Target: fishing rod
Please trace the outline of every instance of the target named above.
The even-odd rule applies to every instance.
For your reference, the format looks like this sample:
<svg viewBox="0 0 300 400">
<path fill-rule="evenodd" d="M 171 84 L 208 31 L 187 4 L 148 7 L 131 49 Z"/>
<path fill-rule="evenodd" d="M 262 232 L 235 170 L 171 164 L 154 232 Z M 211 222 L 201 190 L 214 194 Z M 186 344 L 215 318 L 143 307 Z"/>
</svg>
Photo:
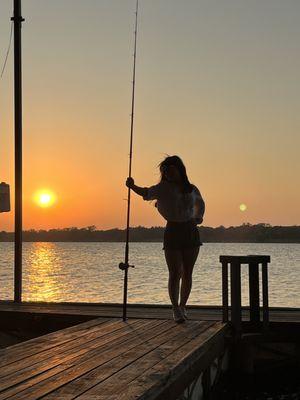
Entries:
<svg viewBox="0 0 300 400">
<path fill-rule="evenodd" d="M 128 281 L 128 269 L 135 266 L 129 264 L 129 242 L 130 224 L 130 220 L 131 190 L 128 186 L 127 205 L 126 235 L 125 254 L 125 261 L 119 264 L 119 268 L 124 271 L 123 297 L 123 321 L 126 321 L 127 317 L 127 303 Z M 135 93 L 136 71 L 136 58 L 137 38 L 138 16 L 138 10 L 139 0 L 136 0 L 135 22 L 134 35 L 134 42 L 133 65 L 132 93 L 131 110 L 130 137 L 129 165 L 129 170 L 128 175 L 131 179 L 132 161 L 133 134 L 134 132 L 134 122 L 135 100 Z"/>
</svg>

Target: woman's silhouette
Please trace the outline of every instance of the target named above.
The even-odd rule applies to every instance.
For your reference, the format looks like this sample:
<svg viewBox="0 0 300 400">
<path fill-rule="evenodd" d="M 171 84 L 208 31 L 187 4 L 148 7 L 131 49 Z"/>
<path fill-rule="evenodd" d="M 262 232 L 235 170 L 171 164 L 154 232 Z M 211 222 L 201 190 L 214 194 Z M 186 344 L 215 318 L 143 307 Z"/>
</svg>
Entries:
<svg viewBox="0 0 300 400">
<path fill-rule="evenodd" d="M 167 156 L 159 165 L 161 175 L 161 179 L 159 183 L 150 187 L 140 187 L 135 184 L 133 178 L 127 178 L 126 185 L 145 200 L 157 200 L 156 205 L 159 212 L 167 221 L 166 228 L 164 232 L 164 247 L 165 257 L 169 271 L 169 281 L 168 286 L 170 299 L 173 307 L 173 317 L 176 322 L 182 322 L 187 318 L 186 305 L 191 291 L 193 270 L 199 251 L 201 244 L 197 224 L 202 224 L 205 208 L 205 204 L 201 195 L 197 187 L 190 183 L 186 173 L 186 169 L 181 159 L 177 156 Z"/>
</svg>

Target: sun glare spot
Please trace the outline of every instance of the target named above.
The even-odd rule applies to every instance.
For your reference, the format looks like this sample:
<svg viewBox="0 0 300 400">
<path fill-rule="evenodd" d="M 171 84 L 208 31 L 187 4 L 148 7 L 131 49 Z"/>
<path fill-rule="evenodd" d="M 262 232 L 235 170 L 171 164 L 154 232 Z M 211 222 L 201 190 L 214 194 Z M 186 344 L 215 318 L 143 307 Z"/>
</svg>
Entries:
<svg viewBox="0 0 300 400">
<path fill-rule="evenodd" d="M 47 194 L 42 194 L 40 197 L 40 203 L 43 204 L 48 204 L 50 202 L 51 198 L 50 194 L 49 194 L 45 193 Z"/>
<path fill-rule="evenodd" d="M 243 212 L 247 210 L 247 208 L 246 204 L 242 203 L 242 205 L 241 203 L 239 207 L 240 211 L 242 211 Z"/>
</svg>

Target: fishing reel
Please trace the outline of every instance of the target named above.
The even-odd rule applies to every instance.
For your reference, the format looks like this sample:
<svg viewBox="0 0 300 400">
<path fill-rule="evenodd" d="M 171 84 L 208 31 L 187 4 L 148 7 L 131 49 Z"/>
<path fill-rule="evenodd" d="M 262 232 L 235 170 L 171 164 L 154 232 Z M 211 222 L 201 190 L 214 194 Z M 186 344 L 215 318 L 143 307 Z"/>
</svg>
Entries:
<svg viewBox="0 0 300 400">
<path fill-rule="evenodd" d="M 127 263 L 121 262 L 119 263 L 119 267 L 121 270 L 125 270 L 129 268 L 129 267 L 134 268 L 134 265 L 130 265 Z"/>
</svg>

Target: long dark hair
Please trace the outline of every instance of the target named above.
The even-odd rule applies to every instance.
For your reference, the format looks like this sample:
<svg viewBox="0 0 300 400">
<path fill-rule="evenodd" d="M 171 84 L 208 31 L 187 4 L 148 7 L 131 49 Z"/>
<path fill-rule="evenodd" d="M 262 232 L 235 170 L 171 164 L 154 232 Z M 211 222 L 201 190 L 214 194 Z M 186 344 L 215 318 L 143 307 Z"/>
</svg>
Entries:
<svg viewBox="0 0 300 400">
<path fill-rule="evenodd" d="M 182 179 L 182 183 L 183 185 L 182 189 L 183 193 L 188 193 L 192 192 L 193 188 L 193 186 L 190 182 L 187 176 L 186 169 L 186 168 L 183 162 L 179 156 L 173 155 L 175 156 L 168 156 L 162 161 L 158 165 L 160 170 L 161 176 L 161 181 L 167 180 L 166 176 L 165 175 L 165 169 L 167 169 L 171 165 L 176 167 L 177 168 Z"/>
</svg>

